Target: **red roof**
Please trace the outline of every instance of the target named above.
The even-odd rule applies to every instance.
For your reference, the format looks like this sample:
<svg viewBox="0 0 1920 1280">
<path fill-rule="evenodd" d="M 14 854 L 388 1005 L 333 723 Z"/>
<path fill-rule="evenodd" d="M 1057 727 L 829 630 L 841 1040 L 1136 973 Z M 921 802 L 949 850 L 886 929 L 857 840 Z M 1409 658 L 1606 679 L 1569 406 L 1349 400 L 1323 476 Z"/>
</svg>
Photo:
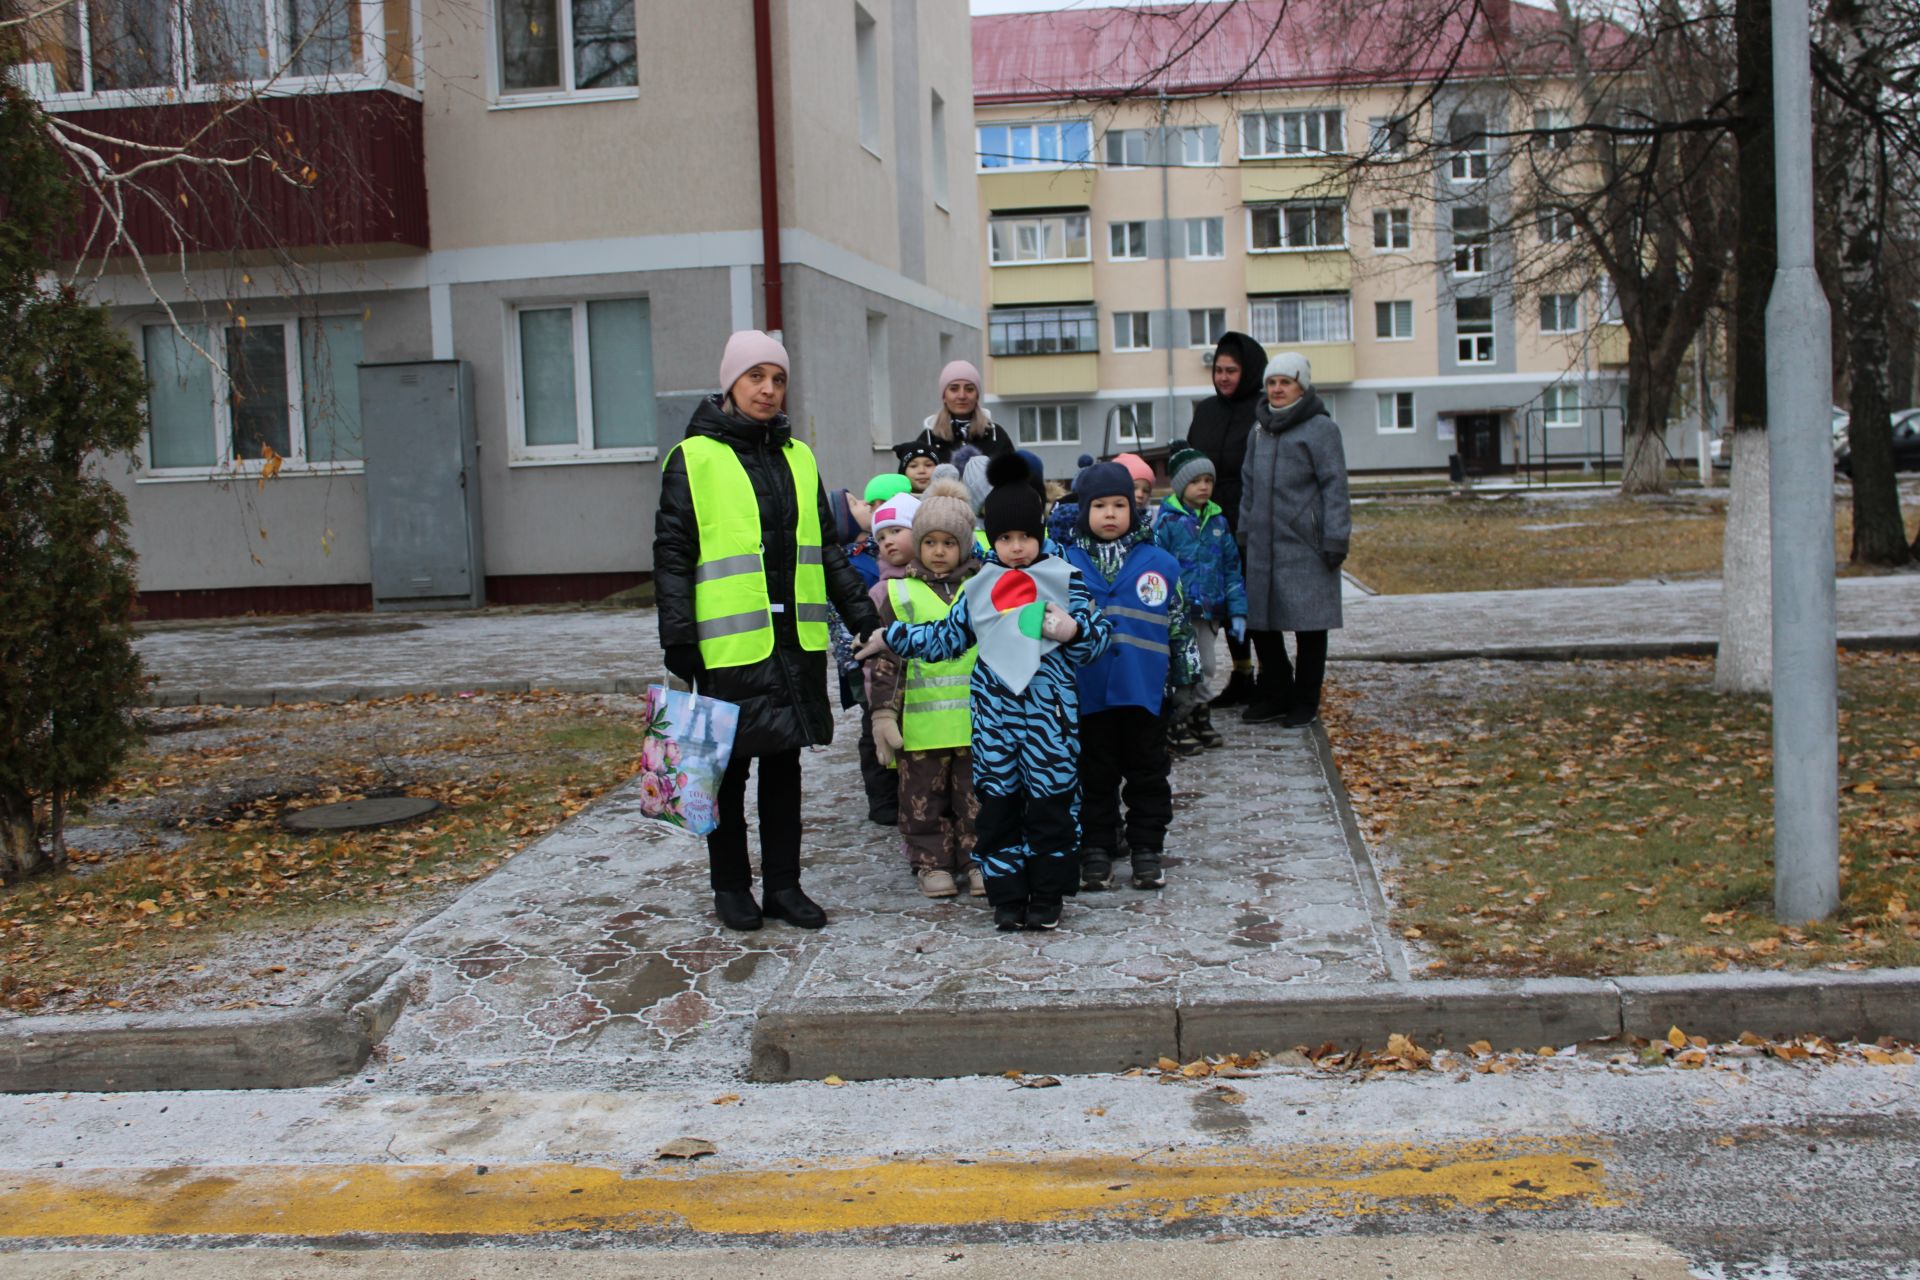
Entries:
<svg viewBox="0 0 1920 1280">
<path fill-rule="evenodd" d="M 1482 0 L 1476 22 L 1474 5 L 1446 6 L 1438 22 L 1430 0 L 1377 0 L 1366 21 L 1356 21 L 1353 9 L 1298 0 L 1241 0 L 1237 3 L 1194 3 L 1144 8 L 1088 8 L 976 17 L 972 20 L 975 100 L 982 104 L 1158 94 L 1190 95 L 1296 86 L 1420 81 L 1445 73 L 1454 79 L 1484 76 L 1524 61 L 1536 73 L 1551 60 L 1557 16 L 1549 10 L 1502 0 Z M 1618 28 L 1595 28 L 1596 44 L 1614 45 L 1625 36 Z"/>
</svg>

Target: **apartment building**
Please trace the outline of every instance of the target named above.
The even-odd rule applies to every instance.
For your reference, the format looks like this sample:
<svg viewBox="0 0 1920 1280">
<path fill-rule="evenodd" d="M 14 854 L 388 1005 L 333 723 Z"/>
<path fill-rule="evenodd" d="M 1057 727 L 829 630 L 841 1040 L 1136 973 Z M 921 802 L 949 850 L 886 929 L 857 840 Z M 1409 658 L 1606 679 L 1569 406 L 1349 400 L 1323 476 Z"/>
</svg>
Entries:
<svg viewBox="0 0 1920 1280">
<path fill-rule="evenodd" d="M 1210 394 L 1211 348 L 1227 328 L 1250 333 L 1271 352 L 1296 349 L 1311 358 L 1318 391 L 1341 426 L 1351 470 L 1381 472 L 1446 468 L 1455 454 L 1474 472 L 1505 470 L 1550 456 L 1563 463 L 1619 453 L 1626 342 L 1599 276 L 1545 276 L 1525 268 L 1573 234 L 1564 220 L 1516 226 L 1513 193 L 1498 136 L 1514 126 L 1565 126 L 1564 113 L 1474 74 L 1475 49 L 1552 15 L 1522 6 L 1481 6 L 1494 19 L 1445 86 L 1424 94 L 1420 69 L 1387 59 L 1369 73 L 1364 35 L 1342 30 L 1334 7 L 1251 0 L 1202 25 L 1176 16 L 1078 10 L 974 19 L 975 116 L 987 314 L 989 403 L 1054 472 L 1069 471 L 1077 455 L 1165 444 L 1185 434 L 1194 403 Z"/>
<path fill-rule="evenodd" d="M 659 466 L 700 397 L 713 391 L 726 334 L 745 326 L 781 328 L 795 363 L 789 411 L 831 484 L 857 485 L 892 458 L 884 448 L 931 409 L 940 365 L 981 351 L 968 16 L 942 0 L 763 0 L 719 5 L 690 0 L 362 0 L 294 6 L 290 0 L 209 0 L 189 6 L 82 0 L 39 23 L 17 77 L 63 118 L 105 134 L 165 140 L 192 136 L 221 105 L 260 90 L 247 120 L 327 147 L 307 199 L 263 174 L 240 202 L 181 178 L 178 206 L 195 235 L 183 270 L 171 217 L 137 210 L 128 227 L 150 281 L 122 245 L 97 286 L 149 369 L 151 430 L 138 458 L 109 468 L 128 498 L 144 602 L 153 616 L 370 606 L 380 558 L 401 584 L 380 606 L 593 599 L 642 581 L 649 570 Z M 392 365 L 451 360 L 476 447 L 435 471 L 377 437 L 409 427 L 409 390 L 440 367 Z M 403 563 L 437 554 L 466 562 L 451 589 L 434 577 L 449 566 Z M 765 46 L 769 76 L 756 75 L 756 45 Z"/>
</svg>

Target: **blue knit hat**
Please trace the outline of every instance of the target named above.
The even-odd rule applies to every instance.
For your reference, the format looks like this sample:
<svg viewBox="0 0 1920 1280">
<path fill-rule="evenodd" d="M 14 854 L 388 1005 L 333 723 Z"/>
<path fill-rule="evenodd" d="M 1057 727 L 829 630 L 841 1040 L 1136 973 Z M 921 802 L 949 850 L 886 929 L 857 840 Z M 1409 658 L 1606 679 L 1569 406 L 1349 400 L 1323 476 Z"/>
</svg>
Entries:
<svg viewBox="0 0 1920 1280">
<path fill-rule="evenodd" d="M 1114 461 L 1093 464 L 1081 471 L 1075 483 L 1074 496 L 1080 507 L 1075 529 L 1082 534 L 1090 533 L 1089 516 L 1093 501 L 1106 497 L 1124 497 L 1130 511 L 1128 532 L 1137 526 L 1138 513 L 1135 507 L 1133 478 L 1125 466 Z"/>
<path fill-rule="evenodd" d="M 1030 450 L 1020 449 L 1014 454 L 1026 464 L 1030 484 L 1041 496 L 1044 503 L 1046 495 L 1044 465 L 1039 456 Z"/>
</svg>

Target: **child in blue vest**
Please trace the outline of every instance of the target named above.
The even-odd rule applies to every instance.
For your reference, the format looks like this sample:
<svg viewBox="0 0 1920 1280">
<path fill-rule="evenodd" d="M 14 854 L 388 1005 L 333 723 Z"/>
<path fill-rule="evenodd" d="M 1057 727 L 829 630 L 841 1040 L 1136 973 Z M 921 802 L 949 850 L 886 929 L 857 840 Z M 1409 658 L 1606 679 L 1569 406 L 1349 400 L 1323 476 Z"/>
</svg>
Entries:
<svg viewBox="0 0 1920 1280">
<path fill-rule="evenodd" d="M 1199 663 L 1177 559 L 1154 545 L 1139 519 L 1133 480 L 1126 467 L 1116 462 L 1089 466 L 1078 478 L 1079 528 L 1066 558 L 1078 569 L 1097 608 L 1111 621 L 1114 641 L 1104 656 L 1080 670 L 1083 805 L 1082 888 L 1107 889 L 1115 860 L 1123 848 L 1131 858 L 1133 887 L 1150 890 L 1164 885 L 1163 849 L 1172 814 L 1171 764 L 1167 744 L 1167 718 L 1181 719 L 1192 712 Z"/>
<path fill-rule="evenodd" d="M 1154 532 L 1155 544 L 1177 558 L 1195 629 L 1201 664 L 1199 693 L 1203 700 L 1184 727 L 1202 747 L 1216 748 L 1225 742 L 1212 725 L 1207 699 L 1216 670 L 1219 635 L 1225 630 L 1237 644 L 1246 638 L 1248 604 L 1240 557 L 1232 530 L 1222 509 L 1212 501 L 1216 475 L 1213 461 L 1196 449 L 1181 449 L 1168 460 L 1173 489 L 1163 503 Z M 1170 733 L 1179 731 L 1183 726 L 1170 726 Z"/>
<path fill-rule="evenodd" d="M 1043 540 L 1044 502 L 1018 455 L 995 458 L 987 470 L 993 485 L 981 509 L 992 548 L 985 567 L 967 582 L 944 619 L 911 625 L 901 622 L 879 629 L 858 654 L 865 659 L 885 652 L 943 663 L 978 648 L 970 683 L 973 785 L 980 804 L 975 851 L 999 930 L 1057 928 L 1064 899 L 1078 888 L 1080 734 L 1075 668 L 1097 661 L 1108 647 L 1112 624 L 1093 606 L 1079 573 L 1062 558 L 1047 554 Z"/>
<path fill-rule="evenodd" d="M 973 857 L 978 803 L 972 787 L 971 728 L 968 693 L 974 653 L 943 663 L 878 656 L 867 661 L 876 747 L 881 763 L 897 768 L 899 829 L 907 859 L 923 895 L 934 900 L 956 896 L 963 879 L 972 897 L 986 896 L 984 878 Z M 877 601 L 882 628 L 897 621 L 916 623 L 946 618 L 966 581 L 981 568 L 973 546 L 973 511 L 967 489 L 957 479 L 932 480 L 912 519 L 915 558 L 904 576 L 890 580 Z"/>
</svg>

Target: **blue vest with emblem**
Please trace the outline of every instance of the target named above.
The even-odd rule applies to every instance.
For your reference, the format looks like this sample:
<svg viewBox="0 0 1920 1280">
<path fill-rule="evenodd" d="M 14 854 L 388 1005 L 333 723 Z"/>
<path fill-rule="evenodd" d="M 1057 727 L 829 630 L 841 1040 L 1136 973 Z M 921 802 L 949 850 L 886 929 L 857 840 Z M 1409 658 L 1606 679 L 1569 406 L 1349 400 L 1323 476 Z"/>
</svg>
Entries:
<svg viewBox="0 0 1920 1280">
<path fill-rule="evenodd" d="M 1112 642 L 1105 656 L 1079 669 L 1078 678 L 1082 714 L 1091 714 L 1118 707 L 1140 707 L 1157 714 L 1161 709 L 1170 663 L 1170 612 L 1181 569 L 1174 556 L 1146 542 L 1133 547 L 1112 583 L 1102 577 L 1092 557 L 1076 544 L 1065 552 L 1066 559 L 1079 570 L 1093 602 L 1112 623 Z"/>
</svg>

